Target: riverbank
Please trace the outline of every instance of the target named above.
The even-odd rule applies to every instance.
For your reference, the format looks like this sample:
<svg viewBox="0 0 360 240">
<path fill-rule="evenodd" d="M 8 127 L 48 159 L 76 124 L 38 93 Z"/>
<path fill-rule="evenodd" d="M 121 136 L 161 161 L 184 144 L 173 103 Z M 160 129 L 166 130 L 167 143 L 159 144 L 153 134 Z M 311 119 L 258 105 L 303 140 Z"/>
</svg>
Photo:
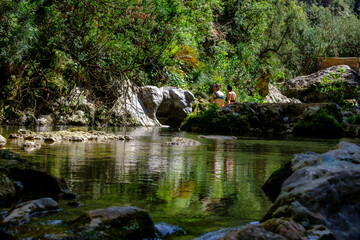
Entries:
<svg viewBox="0 0 360 240">
<path fill-rule="evenodd" d="M 352 120 L 359 118 L 360 108 L 356 107 L 345 109 L 341 109 L 336 103 L 264 103 L 260 104 L 252 103 L 234 103 L 220 109 L 214 108 L 200 112 L 191 114 L 187 117 L 180 128 L 181 130 L 199 132 L 235 134 L 248 134 L 258 136 L 265 135 L 292 135 L 322 137 L 358 137 L 360 126 L 357 121 L 353 124 Z"/>
</svg>

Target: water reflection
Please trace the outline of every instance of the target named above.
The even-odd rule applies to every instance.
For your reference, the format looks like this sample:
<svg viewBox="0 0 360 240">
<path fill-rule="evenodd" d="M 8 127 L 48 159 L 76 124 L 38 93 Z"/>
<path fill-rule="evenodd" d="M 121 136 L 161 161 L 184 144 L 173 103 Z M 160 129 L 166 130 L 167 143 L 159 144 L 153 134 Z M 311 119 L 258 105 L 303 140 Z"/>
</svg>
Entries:
<svg viewBox="0 0 360 240">
<path fill-rule="evenodd" d="M 80 196 L 79 201 L 83 204 L 76 211 L 83 211 L 103 207 L 130 205 L 141 207 L 150 212 L 156 222 L 163 222 L 179 226 L 188 233 L 188 239 L 199 236 L 204 233 L 225 227 L 238 226 L 253 221 L 259 220 L 271 204 L 260 189 L 262 185 L 272 172 L 278 168 L 284 161 L 295 153 L 306 151 L 324 152 L 336 145 L 339 140 L 318 140 L 314 139 L 300 140 L 263 140 L 247 138 L 235 140 L 197 139 L 197 135 L 158 128 L 135 128 L 133 129 L 108 129 L 119 134 L 128 134 L 134 137 L 133 141 L 69 143 L 65 142 L 49 145 L 44 145 L 41 149 L 30 152 L 24 152 L 21 148 L 21 143 L 14 141 L 10 142 L 7 147 L 20 154 L 25 156 L 31 161 L 47 169 L 56 176 L 64 178 L 72 191 Z M 174 136 L 191 138 L 203 142 L 202 146 L 170 146 L 163 144 Z M 65 209 L 62 218 L 72 218 L 75 211 Z M 3 128 L 0 133 L 6 136 L 17 129 Z"/>
</svg>

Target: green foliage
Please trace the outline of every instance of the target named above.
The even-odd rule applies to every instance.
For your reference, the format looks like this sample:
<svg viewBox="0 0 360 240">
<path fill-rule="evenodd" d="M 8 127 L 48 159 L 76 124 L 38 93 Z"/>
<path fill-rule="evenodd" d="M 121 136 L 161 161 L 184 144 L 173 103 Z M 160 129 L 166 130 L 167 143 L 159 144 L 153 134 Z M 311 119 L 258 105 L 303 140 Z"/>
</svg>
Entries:
<svg viewBox="0 0 360 240">
<path fill-rule="evenodd" d="M 341 67 L 339 70 L 340 73 L 334 74 L 336 73 L 331 72 L 321 80 L 323 81 L 318 85 L 317 90 L 329 96 L 329 98 L 334 99 L 335 102 L 342 106 L 345 104 L 345 98 L 344 93 L 346 89 L 343 80 L 341 79 L 341 75 L 342 73 L 343 75 L 344 71 Z"/>
<path fill-rule="evenodd" d="M 208 108 L 203 110 L 199 112 L 195 112 L 188 115 L 181 125 L 180 128 L 184 130 L 202 131 L 211 132 L 222 132 L 224 131 L 229 132 L 233 131 L 236 132 L 240 132 L 243 127 L 245 127 L 246 119 L 246 115 L 232 114 L 225 114 L 219 112 L 219 107 L 215 104 L 210 104 Z M 201 126 L 201 129 L 188 129 L 188 127 L 197 126 Z"/>
<path fill-rule="evenodd" d="M 312 134 L 318 136 L 339 136 L 343 133 L 343 128 L 341 124 L 336 120 L 338 116 L 335 116 L 327 110 L 323 109 L 323 110 L 318 111 L 314 116 L 309 119 L 298 120 L 298 122 L 294 125 L 294 129 L 293 129 L 295 133 L 303 135 L 307 135 Z"/>
<path fill-rule="evenodd" d="M 360 124 L 360 115 L 358 114 L 359 115 L 351 116 L 346 118 L 346 121 L 351 124 Z"/>
<path fill-rule="evenodd" d="M 224 1 L 216 0 L 185 1 L 171 0 L 102 1 L 68 0 L 43 1 L 17 0 L 0 0 L 0 90 L 0 118 L 15 116 L 19 110 L 33 109 L 37 115 L 48 110 L 50 102 L 68 94 L 75 86 L 87 87 L 91 93 L 105 105 L 110 106 L 116 99 L 122 86 L 128 81 L 141 85 L 173 86 L 191 89 L 198 96 L 207 97 L 211 92 L 211 86 L 216 82 L 225 86 L 231 84 L 238 96 L 238 101 L 263 102 L 256 89 L 256 83 L 262 68 L 269 69 L 271 83 L 281 82 L 296 76 L 311 73 L 317 70 L 318 59 L 329 56 L 358 57 L 360 50 L 360 18 L 352 9 L 352 1 L 332 1 L 326 4 L 319 0 L 317 4 L 309 4 L 303 1 L 287 0 L 228 0 Z M 343 87 L 336 82 L 331 86 L 319 86 L 324 93 L 336 95 Z M 342 102 L 340 93 L 338 97 Z"/>
</svg>

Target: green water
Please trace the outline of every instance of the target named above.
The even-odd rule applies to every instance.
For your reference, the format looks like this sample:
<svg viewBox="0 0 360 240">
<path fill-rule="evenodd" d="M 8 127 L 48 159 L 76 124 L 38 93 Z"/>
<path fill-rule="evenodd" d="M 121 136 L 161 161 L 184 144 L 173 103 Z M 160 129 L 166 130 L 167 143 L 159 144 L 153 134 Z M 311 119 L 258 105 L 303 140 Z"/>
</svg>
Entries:
<svg viewBox="0 0 360 240">
<path fill-rule="evenodd" d="M 7 148 L 23 156 L 30 161 L 46 169 L 56 176 L 65 179 L 71 191 L 79 195 L 77 201 L 81 203 L 80 207 L 75 208 L 59 202 L 61 209 L 57 214 L 33 218 L 38 226 L 36 232 L 42 236 L 49 234 L 60 238 L 66 226 L 56 226 L 56 232 L 50 223 L 74 219 L 85 211 L 114 206 L 136 206 L 147 210 L 152 216 L 155 223 L 163 222 L 181 227 L 188 234 L 181 236 L 174 236 L 170 239 L 193 239 L 205 233 L 223 228 L 242 225 L 260 219 L 271 205 L 271 203 L 260 188 L 272 172 L 279 168 L 280 164 L 295 153 L 310 151 L 322 153 L 334 147 L 341 139 L 262 139 L 238 136 L 237 140 L 198 139 L 196 134 L 176 131 L 164 128 L 128 128 L 126 133 L 134 137 L 133 141 L 120 141 L 103 143 L 87 142 L 64 142 L 51 145 L 44 145 L 41 149 L 30 152 L 26 152 L 21 149 L 21 142 L 8 140 Z M 168 146 L 164 143 L 174 136 L 194 139 L 201 142 L 202 146 Z M 0 134 L 6 137 L 12 132 L 16 132 L 18 128 L 0 128 Z M 105 129 L 114 133 L 125 134 L 125 129 Z M 30 226 L 25 224 L 24 229 L 35 230 Z M 41 131 L 50 129 L 36 129 Z M 34 232 L 27 235 L 34 236 Z"/>
</svg>

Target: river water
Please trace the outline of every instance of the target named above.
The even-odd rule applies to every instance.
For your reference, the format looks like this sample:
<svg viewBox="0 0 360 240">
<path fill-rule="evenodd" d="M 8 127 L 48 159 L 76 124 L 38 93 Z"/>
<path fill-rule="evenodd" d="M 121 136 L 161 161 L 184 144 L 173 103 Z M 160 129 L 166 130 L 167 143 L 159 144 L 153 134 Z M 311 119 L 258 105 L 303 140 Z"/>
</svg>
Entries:
<svg viewBox="0 0 360 240">
<path fill-rule="evenodd" d="M 253 137 L 239 137 L 235 140 L 199 139 L 197 134 L 182 132 L 166 128 L 109 128 L 104 131 L 133 136 L 136 140 L 96 143 L 98 142 L 64 142 L 51 145 L 44 145 L 41 149 L 27 152 L 21 149 L 21 142 L 9 140 L 6 148 L 21 155 L 30 161 L 46 169 L 56 176 L 65 179 L 71 191 L 79 195 L 78 201 L 81 205 L 77 207 L 71 207 L 59 201 L 61 209 L 56 215 L 38 217 L 34 220 L 38 226 L 45 225 L 44 229 L 37 226 L 37 233 L 43 236 L 61 237 L 61 222 L 74 219 L 85 211 L 114 206 L 137 206 L 150 212 L 156 224 L 169 224 L 180 227 L 187 234 L 172 236 L 171 239 L 191 239 L 203 236 L 209 232 L 230 227 L 236 227 L 259 220 L 272 205 L 260 188 L 273 171 L 279 168 L 282 163 L 296 153 L 307 151 L 322 153 L 332 149 L 341 139 L 290 138 L 264 139 Z M 200 141 L 202 146 L 169 146 L 164 143 L 173 137 L 185 137 Z M 19 128 L 2 127 L 0 133 L 5 137 Z M 50 131 L 49 127 L 29 130 Z M 348 140 L 359 144 L 358 139 Z M 55 230 L 49 226 L 58 224 Z M 33 232 L 29 230 L 29 236 L 34 236 Z M 56 131 L 62 128 L 51 128 Z"/>
</svg>

